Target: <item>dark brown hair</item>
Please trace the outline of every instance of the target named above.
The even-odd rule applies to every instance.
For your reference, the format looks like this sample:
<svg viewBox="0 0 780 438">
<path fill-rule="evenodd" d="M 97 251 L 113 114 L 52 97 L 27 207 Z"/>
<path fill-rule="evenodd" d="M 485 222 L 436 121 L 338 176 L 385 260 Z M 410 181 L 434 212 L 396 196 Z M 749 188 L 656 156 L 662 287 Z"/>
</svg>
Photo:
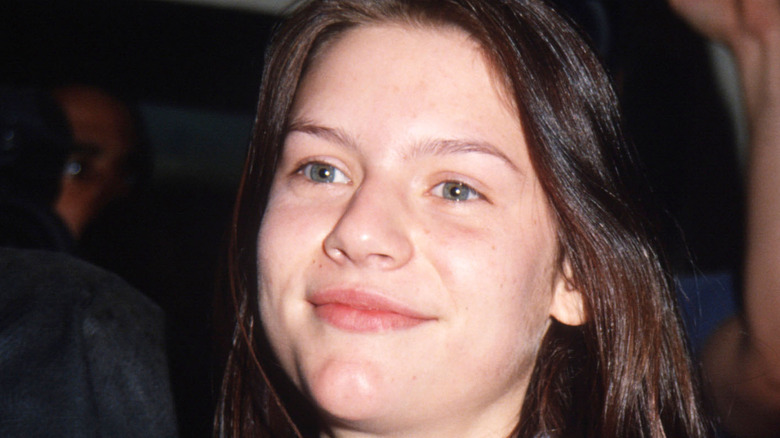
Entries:
<svg viewBox="0 0 780 438">
<path fill-rule="evenodd" d="M 260 327 L 257 288 L 256 239 L 276 166 L 279 159 L 296 90 L 311 60 L 334 36 L 357 26 L 388 22 L 416 26 L 454 26 L 467 32 L 481 47 L 519 113 L 532 162 L 557 221 L 559 262 L 571 265 L 571 280 L 584 295 L 587 323 L 575 328 L 554 322 L 544 337 L 514 435 L 520 437 L 548 436 L 625 437 L 695 437 L 708 435 L 697 400 L 697 393 L 668 278 L 638 206 L 641 191 L 633 181 L 636 171 L 620 129 L 616 99 L 601 64 L 574 29 L 542 0 L 319 0 L 302 5 L 279 29 L 268 52 L 253 135 L 236 208 L 230 257 L 231 281 L 236 323 L 216 417 L 216 436 L 289 436 L 315 434 L 319 428 L 307 404 L 285 378 L 267 345 Z"/>
</svg>

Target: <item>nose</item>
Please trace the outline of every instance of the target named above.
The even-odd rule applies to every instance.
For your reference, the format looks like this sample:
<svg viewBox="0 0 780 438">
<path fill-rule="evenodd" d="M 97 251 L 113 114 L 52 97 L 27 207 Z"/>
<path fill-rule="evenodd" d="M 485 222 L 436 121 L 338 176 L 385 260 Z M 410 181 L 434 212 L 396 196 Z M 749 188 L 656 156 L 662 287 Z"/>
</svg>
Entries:
<svg viewBox="0 0 780 438">
<path fill-rule="evenodd" d="M 328 257 L 340 264 L 350 263 L 362 267 L 386 270 L 391 270 L 405 265 L 412 257 L 414 247 L 409 237 L 408 216 L 404 211 L 405 204 L 400 195 L 392 193 L 385 184 L 365 182 L 354 192 L 337 223 L 325 239 L 323 243 L 324 250 Z"/>
</svg>

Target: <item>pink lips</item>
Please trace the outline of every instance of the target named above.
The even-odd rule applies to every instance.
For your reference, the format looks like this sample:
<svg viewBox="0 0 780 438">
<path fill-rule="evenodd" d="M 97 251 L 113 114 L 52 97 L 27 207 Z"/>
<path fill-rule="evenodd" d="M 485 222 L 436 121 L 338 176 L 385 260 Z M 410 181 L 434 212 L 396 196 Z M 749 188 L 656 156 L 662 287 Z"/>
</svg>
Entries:
<svg viewBox="0 0 780 438">
<path fill-rule="evenodd" d="M 434 319 L 420 314 L 407 308 L 384 297 L 377 295 L 354 290 L 327 290 L 314 293 L 309 299 L 317 316 L 331 325 L 347 331 L 360 332 L 375 332 L 395 330 L 410 328 Z"/>
</svg>

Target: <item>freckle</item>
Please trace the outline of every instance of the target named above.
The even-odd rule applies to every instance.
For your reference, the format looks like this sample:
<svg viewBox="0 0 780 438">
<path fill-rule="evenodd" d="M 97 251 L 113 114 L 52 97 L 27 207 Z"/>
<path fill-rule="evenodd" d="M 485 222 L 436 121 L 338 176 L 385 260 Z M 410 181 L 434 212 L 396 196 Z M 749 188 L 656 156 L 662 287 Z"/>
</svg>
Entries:
<svg viewBox="0 0 780 438">
<path fill-rule="evenodd" d="M 496 246 L 494 244 L 493 246 L 492 244 L 491 249 L 495 251 L 496 250 Z"/>
</svg>

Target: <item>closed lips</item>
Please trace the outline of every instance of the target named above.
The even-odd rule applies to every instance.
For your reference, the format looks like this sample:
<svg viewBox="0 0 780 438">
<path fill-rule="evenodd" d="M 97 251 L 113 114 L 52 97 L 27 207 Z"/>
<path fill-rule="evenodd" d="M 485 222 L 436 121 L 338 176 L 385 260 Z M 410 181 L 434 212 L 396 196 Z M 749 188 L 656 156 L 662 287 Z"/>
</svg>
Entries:
<svg viewBox="0 0 780 438">
<path fill-rule="evenodd" d="M 412 310 L 383 296 L 351 289 L 332 289 L 314 293 L 308 300 L 314 307 L 315 314 L 327 323 L 343 330 L 357 332 L 377 332 L 410 328 L 435 319 Z"/>
</svg>

